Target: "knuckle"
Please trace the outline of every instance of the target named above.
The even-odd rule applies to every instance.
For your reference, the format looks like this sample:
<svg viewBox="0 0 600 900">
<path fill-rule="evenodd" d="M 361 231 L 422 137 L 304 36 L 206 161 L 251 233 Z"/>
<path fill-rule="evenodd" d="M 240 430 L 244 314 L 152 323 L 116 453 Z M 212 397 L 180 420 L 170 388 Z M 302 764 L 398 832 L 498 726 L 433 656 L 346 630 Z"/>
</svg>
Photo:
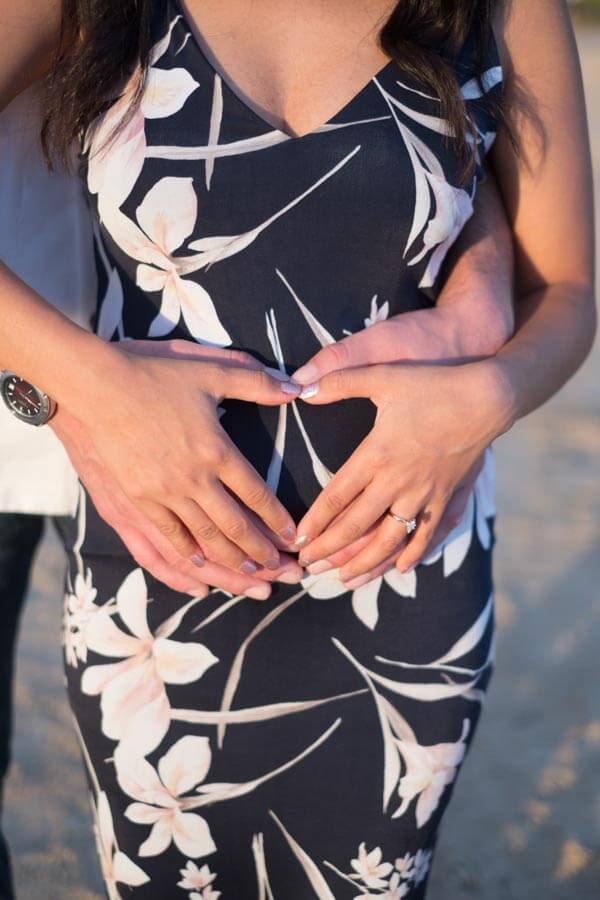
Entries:
<svg viewBox="0 0 600 900">
<path fill-rule="evenodd" d="M 387 535 L 381 539 L 380 544 L 381 548 L 385 551 L 386 555 L 391 553 L 398 549 L 403 540 L 397 536 Z"/>
<path fill-rule="evenodd" d="M 266 484 L 254 486 L 248 493 L 248 501 L 250 506 L 255 509 L 263 509 L 271 504 L 272 498 L 272 493 Z"/>
<path fill-rule="evenodd" d="M 390 448 L 383 446 L 377 445 L 372 447 L 370 451 L 369 458 L 371 466 L 376 469 L 386 469 L 391 467 L 392 461 Z"/>
<path fill-rule="evenodd" d="M 229 523 L 225 529 L 225 533 L 231 540 L 238 541 L 247 536 L 249 530 L 249 526 L 246 520 L 239 518 Z"/>
<path fill-rule="evenodd" d="M 352 520 L 344 524 L 344 539 L 350 543 L 356 540 L 363 534 L 363 529 L 359 522 Z"/>
<path fill-rule="evenodd" d="M 329 510 L 335 513 L 339 513 L 345 506 L 342 496 L 334 491 L 325 492 L 323 499 Z"/>
<path fill-rule="evenodd" d="M 177 520 L 168 518 L 161 518 L 156 524 L 162 536 L 172 541 L 181 538 L 182 534 L 182 529 Z"/>
<path fill-rule="evenodd" d="M 349 381 L 346 371 L 342 369 L 330 373 L 329 377 L 331 386 L 336 394 L 344 394 L 347 389 Z"/>
<path fill-rule="evenodd" d="M 232 451 L 226 442 L 217 440 L 212 442 L 209 448 L 207 448 L 207 456 L 209 465 L 215 469 L 222 469 L 231 461 Z"/>
<path fill-rule="evenodd" d="M 338 366 L 346 366 L 351 360 L 351 354 L 349 344 L 343 340 L 330 345 L 325 352 L 329 356 L 332 363 Z"/>
<path fill-rule="evenodd" d="M 214 542 L 214 540 L 219 536 L 219 530 L 215 524 L 211 522 L 208 522 L 197 525 L 194 529 L 194 536 L 200 538 L 203 542 L 208 543 Z"/>
</svg>

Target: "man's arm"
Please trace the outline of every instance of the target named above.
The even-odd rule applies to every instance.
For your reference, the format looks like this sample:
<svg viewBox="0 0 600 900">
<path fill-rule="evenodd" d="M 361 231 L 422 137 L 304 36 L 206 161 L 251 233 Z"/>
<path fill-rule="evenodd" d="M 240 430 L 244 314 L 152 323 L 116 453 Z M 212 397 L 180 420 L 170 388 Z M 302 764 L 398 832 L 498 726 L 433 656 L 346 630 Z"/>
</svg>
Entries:
<svg viewBox="0 0 600 900">
<path fill-rule="evenodd" d="M 294 380 L 307 385 L 330 372 L 349 367 L 398 361 L 463 362 L 495 355 L 512 336 L 514 325 L 513 292 L 513 251 L 511 234 L 500 196 L 492 176 L 479 184 L 473 215 L 450 251 L 442 269 L 435 307 L 403 313 L 384 320 L 323 348 L 293 374 Z"/>
<path fill-rule="evenodd" d="M 442 286 L 436 300 L 437 309 L 444 311 L 449 329 L 463 328 L 462 338 L 468 343 L 469 356 L 488 356 L 496 354 L 512 336 L 514 329 L 514 271 L 512 235 L 498 188 L 492 173 L 477 188 L 474 213 L 446 258 L 440 277 Z M 454 343 L 460 344 L 461 336 L 456 334 Z"/>
</svg>

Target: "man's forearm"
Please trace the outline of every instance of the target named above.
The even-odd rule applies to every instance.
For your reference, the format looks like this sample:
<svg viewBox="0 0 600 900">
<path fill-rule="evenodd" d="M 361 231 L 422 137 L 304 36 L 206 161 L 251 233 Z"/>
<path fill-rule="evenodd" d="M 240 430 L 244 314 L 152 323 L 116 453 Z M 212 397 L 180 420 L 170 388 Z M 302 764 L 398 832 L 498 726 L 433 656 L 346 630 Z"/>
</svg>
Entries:
<svg viewBox="0 0 600 900">
<path fill-rule="evenodd" d="M 437 308 L 444 313 L 450 327 L 469 331 L 464 336 L 469 356 L 487 356 L 495 354 L 512 336 L 514 328 L 514 273 L 512 236 L 501 199 L 493 177 L 489 174 L 487 179 L 478 186 L 474 213 L 449 253 L 441 274 L 442 286 L 436 301 Z"/>
</svg>

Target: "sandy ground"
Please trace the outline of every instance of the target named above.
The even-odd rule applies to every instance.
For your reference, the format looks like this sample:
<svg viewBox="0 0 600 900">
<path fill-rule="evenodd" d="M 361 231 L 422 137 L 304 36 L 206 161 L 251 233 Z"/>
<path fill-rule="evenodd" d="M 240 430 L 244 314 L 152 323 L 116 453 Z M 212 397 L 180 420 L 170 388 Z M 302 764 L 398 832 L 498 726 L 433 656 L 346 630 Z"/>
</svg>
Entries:
<svg viewBox="0 0 600 900">
<path fill-rule="evenodd" d="M 500 634 L 497 669 L 476 744 L 462 775 L 441 841 L 431 889 L 431 900 L 597 900 L 600 896 L 600 693 L 598 689 L 600 628 L 600 392 L 600 345 L 579 375 L 556 399 L 498 443 L 500 532 L 496 572 Z M 19 656 L 15 756 L 6 799 L 6 826 L 13 847 L 20 900 L 97 900 L 101 895 L 81 767 L 64 695 L 58 631 L 61 612 L 62 561 L 55 540 L 47 539 L 38 558 L 25 618 Z M 586 31 L 579 35 L 588 96 L 598 185 L 600 170 L 600 31 Z"/>
</svg>

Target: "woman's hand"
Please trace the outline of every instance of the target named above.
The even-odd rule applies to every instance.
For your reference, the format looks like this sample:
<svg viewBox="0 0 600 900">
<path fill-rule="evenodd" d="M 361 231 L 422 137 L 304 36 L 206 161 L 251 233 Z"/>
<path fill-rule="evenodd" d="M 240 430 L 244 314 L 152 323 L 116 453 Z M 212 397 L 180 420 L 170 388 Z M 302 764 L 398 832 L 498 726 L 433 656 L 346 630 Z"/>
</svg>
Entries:
<svg viewBox="0 0 600 900">
<path fill-rule="evenodd" d="M 298 395 L 300 389 L 269 375 L 256 359 L 245 353 L 200 346 L 185 341 L 161 342 L 129 341 L 111 346 L 115 362 L 93 403 L 74 404 L 68 410 L 81 424 L 89 436 L 101 462 L 131 503 L 151 521 L 181 556 L 202 565 L 206 558 L 247 575 L 254 575 L 262 566 L 275 571 L 282 567 L 277 543 L 285 547 L 295 539 L 295 525 L 289 514 L 219 425 L 218 404 L 226 397 L 267 405 L 284 404 Z M 255 512 L 265 528 L 275 534 L 273 541 L 244 510 L 244 505 Z"/>
<path fill-rule="evenodd" d="M 303 383 L 314 382 L 333 371 L 372 364 L 405 361 L 457 363 L 492 354 L 502 347 L 510 337 L 512 326 L 510 285 L 501 280 L 489 277 L 482 281 L 474 272 L 465 282 L 464 271 L 462 280 L 450 279 L 440 299 L 444 304 L 433 308 L 408 312 L 370 324 L 362 330 L 321 349 L 303 366 L 292 375 L 293 379 Z M 441 544 L 462 518 L 470 495 L 483 464 L 482 455 L 457 486 L 444 511 L 436 530 L 420 558 L 425 557 Z M 378 520 L 362 537 L 340 550 L 308 566 L 310 574 L 318 574 L 329 569 L 344 567 L 344 575 L 353 571 L 347 564 L 375 538 L 382 520 Z M 370 571 L 371 577 L 375 578 L 393 566 L 400 557 L 401 549 Z"/>
<path fill-rule="evenodd" d="M 336 371 L 304 390 L 306 402 L 323 404 L 355 397 L 371 398 L 378 411 L 372 431 L 326 486 L 298 526 L 298 541 L 303 546 L 299 561 L 302 566 L 329 560 L 376 525 L 368 543 L 345 566 L 340 576 L 351 589 L 372 579 L 375 568 L 394 559 L 401 572 L 411 569 L 433 543 L 448 504 L 456 490 L 471 478 L 486 447 L 509 426 L 506 402 L 500 382 L 493 378 L 487 366 L 477 363 L 460 366 L 438 366 L 402 364 L 380 365 Z M 405 527 L 385 513 L 390 509 L 407 519 L 417 518 L 417 529 L 408 542 Z"/>
<path fill-rule="evenodd" d="M 295 559 L 282 553 L 282 568 L 278 570 L 259 569 L 255 576 L 245 575 L 209 561 L 200 569 L 192 562 L 180 556 L 160 532 L 127 498 L 115 480 L 102 464 L 89 437 L 79 422 L 61 408 L 52 422 L 53 429 L 63 444 L 80 479 L 100 516 L 118 535 L 136 562 L 154 577 L 175 591 L 203 597 L 213 588 L 262 600 L 269 598 L 271 587 L 265 582 L 277 580 L 296 584 L 304 574 Z"/>
</svg>

